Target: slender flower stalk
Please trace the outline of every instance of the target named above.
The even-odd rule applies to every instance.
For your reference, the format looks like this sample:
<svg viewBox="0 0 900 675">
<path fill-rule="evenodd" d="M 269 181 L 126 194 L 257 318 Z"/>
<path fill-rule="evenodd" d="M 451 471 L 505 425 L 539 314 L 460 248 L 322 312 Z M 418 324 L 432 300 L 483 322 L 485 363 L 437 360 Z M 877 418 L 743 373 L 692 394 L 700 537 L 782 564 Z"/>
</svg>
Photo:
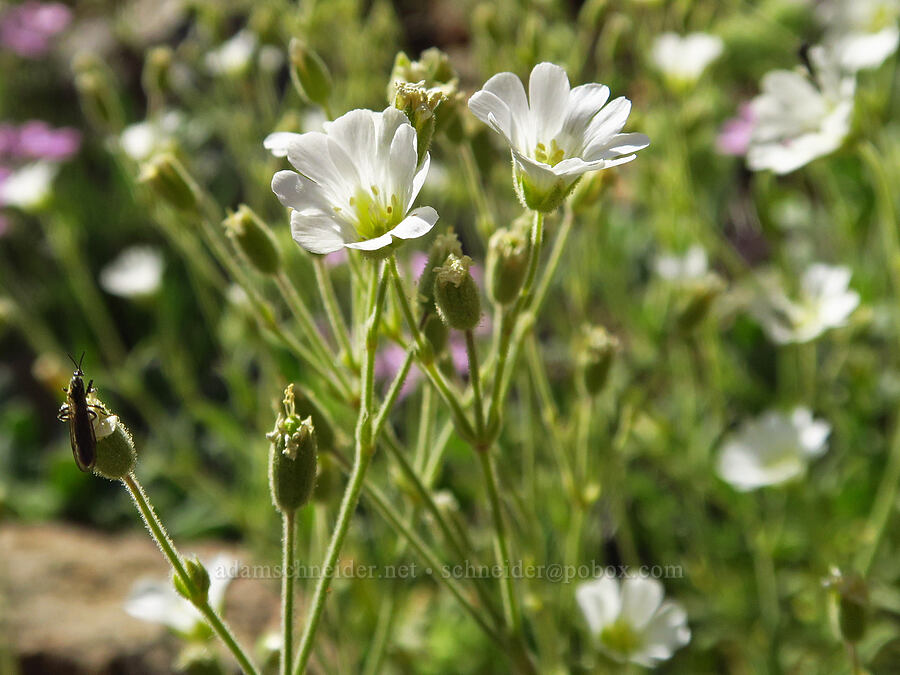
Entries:
<svg viewBox="0 0 900 675">
<path fill-rule="evenodd" d="M 339 306 L 335 293 L 330 274 L 323 257 L 314 255 L 313 260 L 317 283 L 330 325 L 335 339 L 341 347 L 351 369 L 355 369 L 359 366 L 355 362 L 350 339 L 350 334 Z"/>
<path fill-rule="evenodd" d="M 193 579 L 188 573 L 180 556 L 149 501 L 145 492 L 134 474 L 129 474 L 121 480 L 131 495 L 152 537 L 171 565 L 181 584 L 193 594 L 197 592 Z M 238 643 L 227 626 L 210 605 L 208 599 L 193 603 L 209 623 L 211 627 L 238 662 L 247 675 L 256 675 L 258 671 Z"/>
<path fill-rule="evenodd" d="M 283 540 L 282 598 L 282 627 L 283 635 L 281 661 L 281 675 L 288 675 L 292 672 L 293 638 L 294 572 L 296 526 L 295 521 L 295 512 L 286 510 L 283 514 L 284 535 Z"/>
</svg>

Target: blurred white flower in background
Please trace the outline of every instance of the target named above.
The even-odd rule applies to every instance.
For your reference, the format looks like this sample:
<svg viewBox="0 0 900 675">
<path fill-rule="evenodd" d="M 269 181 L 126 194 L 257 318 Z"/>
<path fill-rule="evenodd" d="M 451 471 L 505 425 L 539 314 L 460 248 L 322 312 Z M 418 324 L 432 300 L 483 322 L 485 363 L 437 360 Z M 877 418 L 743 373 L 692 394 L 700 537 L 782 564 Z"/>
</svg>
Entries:
<svg viewBox="0 0 900 675">
<path fill-rule="evenodd" d="M 649 146 L 649 137 L 639 133 L 621 133 L 631 110 L 631 101 L 621 96 L 606 105 L 611 91 L 604 85 L 590 83 L 571 88 L 566 72 L 559 66 L 545 62 L 535 66 L 530 75 L 528 96 L 520 79 L 512 73 L 504 72 L 493 76 L 469 99 L 468 106 L 474 115 L 504 137 L 511 149 L 515 167 L 517 189 L 523 202 L 531 209 L 542 211 L 554 210 L 568 194 L 583 174 L 629 162 L 636 158 L 635 152 Z"/>
<path fill-rule="evenodd" d="M 658 36 L 653 43 L 651 55 L 654 64 L 666 77 L 679 84 L 691 84 L 697 81 L 707 66 L 720 56 L 724 48 L 723 40 L 716 36 L 704 33 L 691 33 L 683 36 L 668 32 Z"/>
<path fill-rule="evenodd" d="M 699 279 L 705 276 L 708 271 L 708 259 L 705 249 L 699 245 L 692 245 L 682 256 L 672 253 L 662 254 L 657 257 L 655 263 L 655 270 L 660 277 L 669 281 L 681 281 Z"/>
<path fill-rule="evenodd" d="M 834 51 L 842 67 L 850 71 L 856 71 L 879 66 L 897 50 L 900 33 L 897 22 L 900 17 L 900 0 L 825 0 L 817 6 L 818 16 L 825 28 L 824 43 Z"/>
<path fill-rule="evenodd" d="M 750 307 L 752 312 L 770 338 L 777 344 L 800 343 L 808 342 L 822 335 L 826 330 L 842 326 L 859 303 L 859 294 L 848 288 L 852 272 L 846 267 L 816 263 L 807 268 L 800 280 L 799 298 L 791 299 L 775 277 L 763 277 L 760 281 L 765 293 Z"/>
<path fill-rule="evenodd" d="M 124 604 L 125 611 L 133 617 L 147 622 L 161 624 L 184 636 L 191 636 L 203 631 L 206 626 L 205 620 L 197 609 L 186 599 L 177 593 L 171 579 L 159 580 L 144 579 L 135 583 L 129 596 Z M 225 554 L 221 554 L 203 563 L 209 573 L 210 581 L 208 596 L 210 605 L 217 611 L 223 610 L 226 592 L 231 579 L 228 570 L 239 564 L 237 560 Z"/>
<path fill-rule="evenodd" d="M 747 165 L 752 171 L 769 169 L 778 174 L 785 174 L 800 168 L 814 159 L 829 154 L 840 147 L 849 131 L 854 102 L 855 79 L 841 70 L 833 55 L 820 46 L 809 49 L 809 60 L 814 72 L 778 70 L 769 72 L 762 80 L 762 93 L 751 102 L 754 125 L 747 154 Z"/>
<path fill-rule="evenodd" d="M 288 160 L 298 171 L 278 171 L 273 178 L 272 189 L 284 206 L 291 208 L 291 230 L 295 241 L 312 253 L 331 253 L 344 247 L 372 251 L 391 245 L 395 238 L 402 240 L 420 237 L 430 231 L 438 219 L 437 211 L 428 206 L 410 210 L 425 180 L 430 162 L 428 154 L 417 168 L 416 132 L 404 114 L 395 108 L 388 108 L 381 112 L 353 110 L 325 126 L 325 131 L 288 135 L 281 148 L 286 149 Z M 266 139 L 267 147 L 274 152 L 280 148 L 271 135 Z"/>
<path fill-rule="evenodd" d="M 23 166 L 5 176 L 0 184 L 0 206 L 12 206 L 27 212 L 33 212 L 39 210 L 47 201 L 51 194 L 52 183 L 58 172 L 60 166 L 55 162 L 37 161 Z"/>
<path fill-rule="evenodd" d="M 127 298 L 145 296 L 154 293 L 159 287 L 161 282 L 164 264 L 162 255 L 157 249 L 147 246 L 136 246 L 127 249 L 100 271 L 100 284 L 103 289 L 111 294 Z"/>
<path fill-rule="evenodd" d="M 576 598 L 591 631 L 600 649 L 616 660 L 622 662 L 628 661 L 647 667 L 653 667 L 672 656 L 673 652 L 690 641 L 691 633 L 687 625 L 687 615 L 680 605 L 671 601 L 663 602 L 664 588 L 658 580 L 646 578 L 628 578 L 621 583 L 616 579 L 607 576 L 579 585 L 576 591 Z"/>
<path fill-rule="evenodd" d="M 206 54 L 205 65 L 210 72 L 217 75 L 234 76 L 243 74 L 250 65 L 257 47 L 257 37 L 250 31 L 245 29 L 240 31 L 217 48 Z"/>
<path fill-rule="evenodd" d="M 153 119 L 148 119 L 125 128 L 120 135 L 119 142 L 124 152 L 135 161 L 145 161 L 158 152 L 174 149 L 176 134 L 185 122 L 184 115 L 177 111 L 169 111 Z"/>
<path fill-rule="evenodd" d="M 747 491 L 788 481 L 804 474 L 809 460 L 823 454 L 827 449 L 827 441 L 831 428 L 827 422 L 814 419 L 810 410 L 799 406 L 788 415 L 780 412 L 770 411 L 755 419 L 744 422 L 724 443 L 717 462 L 717 474 L 739 491 Z"/>
</svg>

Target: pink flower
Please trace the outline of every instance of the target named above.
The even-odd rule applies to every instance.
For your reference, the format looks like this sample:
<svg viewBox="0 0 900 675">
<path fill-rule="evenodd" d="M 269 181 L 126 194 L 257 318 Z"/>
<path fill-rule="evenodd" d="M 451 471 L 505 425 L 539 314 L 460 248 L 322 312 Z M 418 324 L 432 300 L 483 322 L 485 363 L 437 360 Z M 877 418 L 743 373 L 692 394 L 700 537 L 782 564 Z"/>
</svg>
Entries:
<svg viewBox="0 0 900 675">
<path fill-rule="evenodd" d="M 345 263 L 348 261 L 348 255 L 346 249 L 342 249 L 328 254 L 325 254 L 324 259 L 326 265 L 331 268 L 336 267 Z"/>
<path fill-rule="evenodd" d="M 730 119 L 724 123 L 716 140 L 716 147 L 721 154 L 739 156 L 746 154 L 752 135 L 755 123 L 755 118 L 752 108 L 748 103 L 744 103 L 740 107 L 738 116 Z"/>
<path fill-rule="evenodd" d="M 386 346 L 376 354 L 375 365 L 375 379 L 386 381 L 388 388 L 400 369 L 406 357 L 406 351 L 398 345 L 391 343 Z M 422 377 L 421 372 L 413 365 L 407 376 L 398 396 L 398 400 L 402 400 L 413 391 Z"/>
<path fill-rule="evenodd" d="M 72 14 L 71 10 L 60 2 L 44 3 L 31 0 L 8 10 L 0 18 L 0 45 L 9 49 L 26 58 L 34 58 L 40 56 L 49 50 L 51 45 L 51 38 L 66 28 L 71 20 Z"/>
<path fill-rule="evenodd" d="M 54 129 L 44 122 L 35 120 L 28 122 L 20 127 L 17 150 L 20 155 L 33 159 L 43 159 L 61 161 L 68 159 L 78 151 L 81 141 L 81 135 L 79 131 L 73 128 L 66 127 Z"/>
</svg>

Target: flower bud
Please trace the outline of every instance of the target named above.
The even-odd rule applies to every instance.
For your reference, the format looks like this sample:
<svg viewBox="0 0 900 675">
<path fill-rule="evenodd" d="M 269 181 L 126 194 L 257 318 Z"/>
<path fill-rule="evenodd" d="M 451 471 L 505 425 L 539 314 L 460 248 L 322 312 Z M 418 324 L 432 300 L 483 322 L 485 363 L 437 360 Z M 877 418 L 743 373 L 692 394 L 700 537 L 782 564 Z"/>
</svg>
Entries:
<svg viewBox="0 0 900 675">
<path fill-rule="evenodd" d="M 274 237 L 266 223 L 261 220 L 248 206 L 241 204 L 236 211 L 225 219 L 223 224 L 228 235 L 248 261 L 260 272 L 267 275 L 274 275 L 279 272 L 281 265 L 280 253 Z"/>
<path fill-rule="evenodd" d="M 429 149 L 434 132 L 436 123 L 435 113 L 444 96 L 438 89 L 427 89 L 421 81 L 413 84 L 401 82 L 396 84 L 396 92 L 392 105 L 406 115 L 417 134 L 417 164 L 421 165 Z"/>
<path fill-rule="evenodd" d="M 119 133 L 124 125 L 124 113 L 112 72 L 106 64 L 93 54 L 81 53 L 73 59 L 72 66 L 76 88 L 85 117 L 96 127 L 108 133 Z"/>
<path fill-rule="evenodd" d="M 680 296 L 676 317 L 679 330 L 686 332 L 690 332 L 700 324 L 706 317 L 715 299 L 725 288 L 725 284 L 721 277 L 714 273 L 710 273 L 698 279 L 685 280 L 679 290 Z"/>
<path fill-rule="evenodd" d="M 327 67 L 317 53 L 310 48 L 303 42 L 295 38 L 290 41 L 289 48 L 289 56 L 291 64 L 291 77 L 295 87 L 302 97 L 325 108 L 331 95 L 332 81 Z"/>
<path fill-rule="evenodd" d="M 166 93 L 170 88 L 170 74 L 173 58 L 173 53 L 171 47 L 165 45 L 152 48 L 147 53 L 141 78 L 143 88 L 148 100 L 161 103 Z"/>
<path fill-rule="evenodd" d="M 459 257 L 452 253 L 436 272 L 434 288 L 435 305 L 441 318 L 448 327 L 463 331 L 472 330 L 478 325 L 481 315 L 479 291 L 469 271 L 471 260 L 468 256 Z"/>
<path fill-rule="evenodd" d="M 302 420 L 296 411 L 293 384 L 286 388 L 283 404 L 283 411 L 279 412 L 274 430 L 266 436 L 271 442 L 270 465 L 270 485 L 273 501 L 277 509 L 285 513 L 292 513 L 307 503 L 312 495 L 315 486 L 317 451 L 315 431 L 311 416 Z"/>
<path fill-rule="evenodd" d="M 583 383 L 587 392 L 591 395 L 596 395 L 601 392 L 607 381 L 613 358 L 619 347 L 619 341 L 600 326 L 587 326 L 583 332 L 583 341 L 579 361 Z"/>
<path fill-rule="evenodd" d="M 833 591 L 834 598 L 837 602 L 838 620 L 841 637 L 847 642 L 852 644 L 860 641 L 864 636 L 866 630 L 869 606 L 868 591 L 865 581 L 858 573 L 843 574 L 839 569 L 833 568 L 829 577 L 825 582 L 825 586 Z"/>
<path fill-rule="evenodd" d="M 521 230 L 498 229 L 490 238 L 487 259 L 487 288 L 494 302 L 501 305 L 508 305 L 516 299 L 522 287 L 527 270 L 529 249 L 528 238 Z"/>
<path fill-rule="evenodd" d="M 133 473 L 136 462 L 137 456 L 131 433 L 116 416 L 110 416 L 117 421 L 111 433 L 103 438 L 98 438 L 95 447 L 95 462 L 93 468 L 93 473 L 112 480 L 120 480 Z"/>
<path fill-rule="evenodd" d="M 436 273 L 436 269 L 444 263 L 449 255 L 453 254 L 461 258 L 463 254 L 460 242 L 452 227 L 444 234 L 437 235 L 430 248 L 425 268 L 418 282 L 418 291 L 421 303 L 432 306 L 434 298 L 434 284 Z"/>
<path fill-rule="evenodd" d="M 431 359 L 438 355 L 442 354 L 446 348 L 448 342 L 449 334 L 448 328 L 439 317 L 434 314 L 430 314 L 426 317 L 422 331 L 431 348 Z"/>
<path fill-rule="evenodd" d="M 198 204 L 197 188 L 195 183 L 181 163 L 171 153 L 164 153 L 153 158 L 142 165 L 138 181 L 147 185 L 163 200 L 176 209 L 182 211 L 192 211 L 196 209 Z"/>
<path fill-rule="evenodd" d="M 183 563 L 185 570 L 190 581 L 188 585 L 185 581 L 178 573 L 173 574 L 173 583 L 177 592 L 183 597 L 195 605 L 201 605 L 208 602 L 208 593 L 210 585 L 210 580 L 209 573 L 197 557 L 193 559 L 185 559 Z"/>
</svg>

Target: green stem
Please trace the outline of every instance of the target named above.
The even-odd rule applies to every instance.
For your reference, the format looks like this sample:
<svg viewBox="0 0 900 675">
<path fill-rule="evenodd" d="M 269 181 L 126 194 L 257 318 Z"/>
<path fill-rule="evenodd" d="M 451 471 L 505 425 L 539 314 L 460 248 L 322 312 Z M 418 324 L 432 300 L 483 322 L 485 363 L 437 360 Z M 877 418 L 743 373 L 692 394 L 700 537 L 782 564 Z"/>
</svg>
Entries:
<svg viewBox="0 0 900 675">
<path fill-rule="evenodd" d="M 364 356 L 362 368 L 362 391 L 361 404 L 356 430 L 355 459 L 339 510 L 338 516 L 329 544 L 308 612 L 306 625 L 298 650 L 298 661 L 294 672 L 298 675 L 304 673 L 313 649 L 314 639 L 323 614 L 327 594 L 336 570 L 336 564 L 363 486 L 365 476 L 374 452 L 374 442 L 372 418 L 372 407 L 374 395 L 374 365 L 379 325 L 385 297 L 388 273 L 388 266 L 372 263 L 372 289 L 370 293 L 368 318 L 366 324 Z"/>
<path fill-rule="evenodd" d="M 293 622 L 294 584 L 295 572 L 294 568 L 295 548 L 295 536 L 296 528 L 294 511 L 285 511 L 283 515 L 284 534 L 283 543 L 282 598 L 282 624 L 283 636 L 281 660 L 281 675 L 289 675 L 292 670 L 293 642 Z"/>
<path fill-rule="evenodd" d="M 353 351 L 350 341 L 350 333 L 339 306 L 332 282 L 331 277 L 323 256 L 313 256 L 314 268 L 321 297 L 334 336 L 344 353 L 351 369 L 355 370 L 358 366 L 354 359 Z"/>
<path fill-rule="evenodd" d="M 473 331 L 468 329 L 465 333 L 466 344 L 469 366 L 469 375 L 472 386 L 473 396 L 473 403 L 475 414 L 475 431 L 477 438 L 483 439 L 485 432 L 485 426 L 480 373 L 476 346 Z"/>
<path fill-rule="evenodd" d="M 147 496 L 134 474 L 129 474 L 121 480 L 131 495 L 152 537 L 171 565 L 185 587 L 193 591 L 197 590 L 171 540 L 151 505 Z M 194 604 L 238 662 L 247 675 L 257 675 L 257 670 L 235 639 L 227 626 L 209 604 L 208 599 Z"/>
</svg>

